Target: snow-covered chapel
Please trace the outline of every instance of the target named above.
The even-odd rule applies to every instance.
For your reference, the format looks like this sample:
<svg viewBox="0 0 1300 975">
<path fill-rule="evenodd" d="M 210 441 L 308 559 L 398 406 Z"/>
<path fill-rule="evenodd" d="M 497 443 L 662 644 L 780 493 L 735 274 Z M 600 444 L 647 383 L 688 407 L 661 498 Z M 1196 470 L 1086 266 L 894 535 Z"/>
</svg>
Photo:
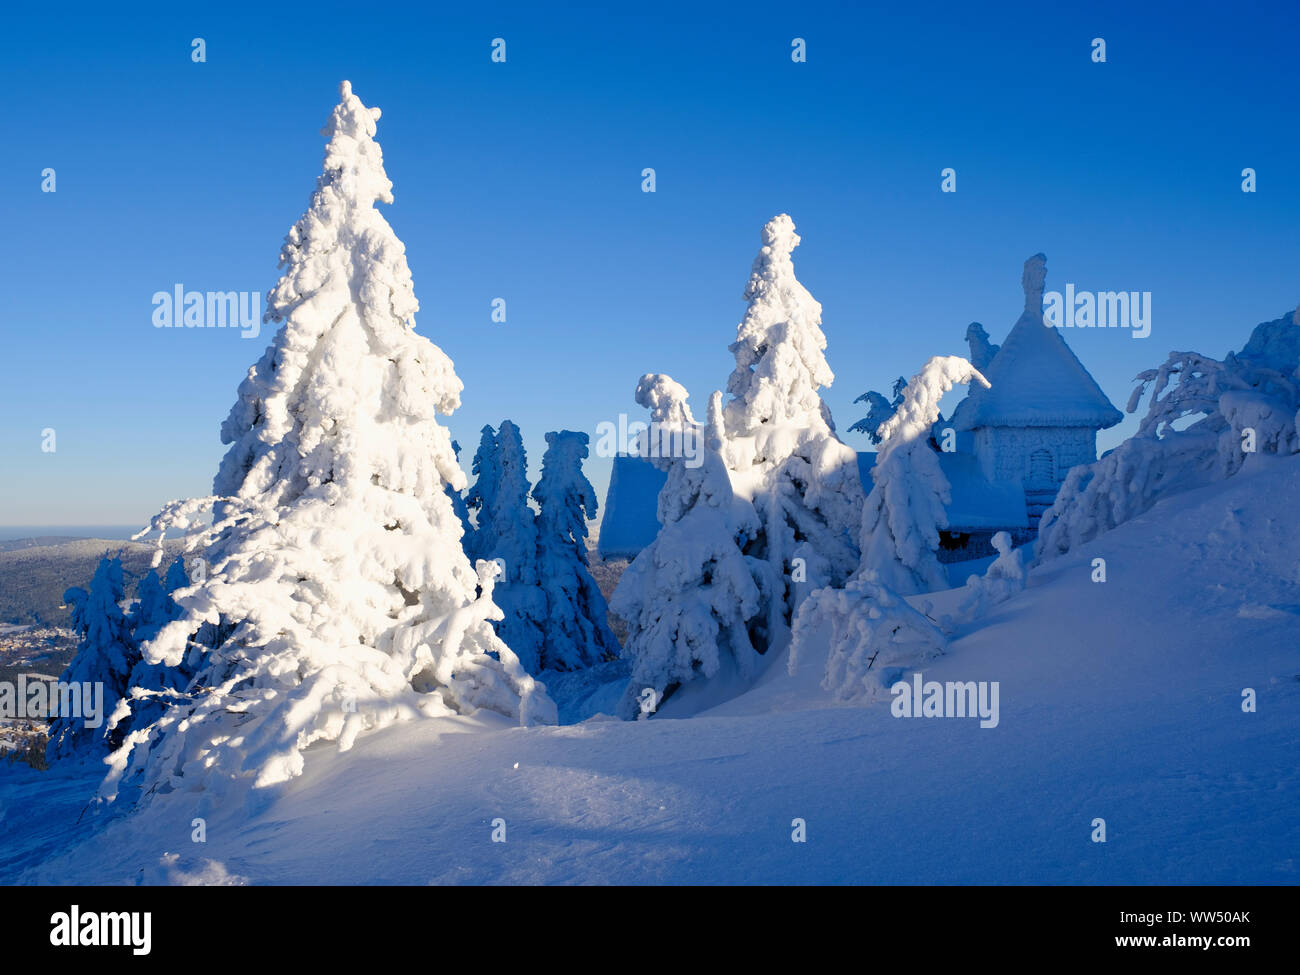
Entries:
<svg viewBox="0 0 1300 975">
<path fill-rule="evenodd" d="M 983 365 L 979 361 L 989 350 L 968 330 L 972 359 L 990 382 L 990 388 L 975 386 L 955 410 L 950 422 L 957 433 L 957 452 L 973 455 L 979 476 L 991 484 L 1019 488 L 1024 497 L 1026 526 L 1032 528 L 1052 502 L 1071 467 L 1096 461 L 1096 433 L 1121 422 L 1122 416 L 1068 346 L 1060 330 L 1046 323 L 1042 311 L 1047 259 L 1040 252 L 1026 260 L 1022 277 L 1025 300 L 1024 310 L 999 349 Z M 951 529 L 965 527 L 950 514 Z M 954 481 L 954 500 L 959 485 Z"/>
<path fill-rule="evenodd" d="M 991 535 L 1008 530 L 1017 546 L 1033 537 L 1040 515 L 1050 506 L 1071 467 L 1096 461 L 1096 433 L 1119 423 L 1123 417 L 1069 347 L 1059 329 L 1046 323 L 1042 312 L 1047 260 L 1041 252 L 1026 260 L 1022 276 L 1025 308 L 1000 347 L 989 344 L 983 328 L 973 323 L 967 331 L 971 362 L 986 376 L 991 387 L 973 386 L 949 419 L 937 423 L 934 437 L 941 442 L 943 428 L 951 427 L 955 434 L 955 450 L 939 453 L 940 466 L 951 487 L 951 499 L 946 508 L 948 528 L 941 532 L 940 560 L 954 563 L 993 554 Z M 640 457 L 615 457 L 597 549 L 602 558 L 632 558 L 657 535 L 656 501 L 665 476 Z M 876 452 L 859 452 L 858 463 L 865 490 L 869 490 Z"/>
</svg>

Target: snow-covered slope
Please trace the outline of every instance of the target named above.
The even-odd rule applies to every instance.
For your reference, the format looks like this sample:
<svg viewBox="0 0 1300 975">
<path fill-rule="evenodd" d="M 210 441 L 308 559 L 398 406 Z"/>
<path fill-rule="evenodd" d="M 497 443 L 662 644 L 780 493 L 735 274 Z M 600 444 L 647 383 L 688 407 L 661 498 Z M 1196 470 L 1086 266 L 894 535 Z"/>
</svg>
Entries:
<svg viewBox="0 0 1300 975">
<path fill-rule="evenodd" d="M 751 692 L 696 716 L 523 729 L 495 716 L 406 722 L 361 738 L 350 753 L 311 748 L 303 775 L 252 805 L 231 804 L 208 816 L 206 844 L 192 844 L 192 800 L 168 797 L 124 821 L 74 826 L 85 800 L 69 773 L 51 773 L 39 808 L 31 791 L 40 773 L 0 766 L 0 800 L 7 812 L 0 881 L 133 883 L 242 879 L 255 883 L 726 882 L 1295 883 L 1300 880 L 1300 650 L 1300 457 L 1256 457 L 1237 478 L 1178 496 L 1031 574 L 1029 587 L 951 643 L 950 653 L 925 668 L 925 679 L 1000 682 L 1000 722 L 986 730 L 974 719 L 894 719 L 887 705 L 834 708 L 819 684 L 823 662 L 810 652 L 793 678 L 776 659 Z M 1257 691 L 1258 711 L 1242 712 L 1242 689 Z M 1090 841 L 1095 818 L 1106 820 L 1107 843 Z M 807 823 L 807 843 L 790 841 L 795 818 Z M 1105 558 L 1107 582 L 1092 582 L 1095 558 Z M 506 822 L 506 843 L 490 841 L 497 818 Z M 937 594 L 935 615 L 955 594 Z"/>
</svg>

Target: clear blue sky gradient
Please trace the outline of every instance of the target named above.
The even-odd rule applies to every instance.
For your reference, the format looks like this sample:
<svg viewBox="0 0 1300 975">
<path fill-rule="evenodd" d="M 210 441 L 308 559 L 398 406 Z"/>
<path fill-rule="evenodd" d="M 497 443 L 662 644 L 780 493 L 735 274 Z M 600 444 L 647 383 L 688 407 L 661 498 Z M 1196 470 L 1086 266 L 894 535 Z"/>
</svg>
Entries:
<svg viewBox="0 0 1300 975">
<path fill-rule="evenodd" d="M 3 365 L 0 399 L 0 525 L 142 523 L 169 498 L 208 493 L 222 449 L 217 433 L 241 380 L 270 337 L 245 341 L 236 330 L 154 329 L 150 297 L 161 289 L 268 291 L 284 234 L 304 209 L 321 166 L 323 125 L 346 77 L 364 102 L 384 109 L 378 132 L 397 199 L 384 213 L 406 246 L 421 306 L 417 327 L 450 354 L 466 387 L 463 408 L 449 420 L 467 468 L 482 425 L 510 417 L 521 426 L 535 470 L 549 429 L 590 430 L 623 412 L 642 417 L 631 396 L 641 373 L 666 371 L 691 389 L 697 413 L 726 378 L 745 285 L 764 220 L 788 211 L 804 240 L 794 257 L 800 278 L 822 303 L 835 384 L 825 395 L 842 432 L 862 413 L 851 401 L 940 353 L 965 353 L 965 325 L 978 319 L 999 343 L 1021 310 L 1021 262 L 1038 250 L 1048 254 L 1048 288 L 1152 291 L 1153 332 L 1143 341 L 1122 330 L 1067 331 L 1067 340 L 1120 408 L 1136 374 L 1179 348 L 1220 355 L 1300 301 L 1300 62 L 1296 5 L 1005 5 L 1003 11 L 925 4 L 854 7 L 808 4 L 567 6 L 218 4 L 198 12 L 94 5 L 8 8 L 0 41 L 0 79 L 9 98 L 0 173 Z M 594 459 L 587 473 L 603 493 L 610 464 Z M 940 193 L 942 168 L 956 168 L 958 193 Z M 1241 169 L 1258 170 L 1258 193 L 1241 193 Z M 491 323 L 492 298 L 508 300 L 508 323 Z M 791 62 L 791 38 L 806 38 L 808 63 Z M 207 63 L 191 63 L 191 38 L 207 40 Z M 641 193 L 642 168 L 657 169 L 657 193 Z M 40 452 L 42 428 L 57 430 L 57 453 Z M 39 191 L 44 167 L 57 169 L 57 193 Z M 1106 39 L 1108 63 L 1092 63 L 1090 41 Z M 507 63 L 489 60 L 495 36 L 507 39 Z M 1131 430 L 1133 420 L 1102 437 L 1103 448 Z"/>
</svg>

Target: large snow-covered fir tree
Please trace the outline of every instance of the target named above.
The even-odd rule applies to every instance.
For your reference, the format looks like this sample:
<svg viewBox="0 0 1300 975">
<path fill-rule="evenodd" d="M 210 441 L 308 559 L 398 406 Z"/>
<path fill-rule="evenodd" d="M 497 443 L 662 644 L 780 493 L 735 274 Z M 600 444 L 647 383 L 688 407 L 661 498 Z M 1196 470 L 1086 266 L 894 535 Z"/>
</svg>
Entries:
<svg viewBox="0 0 1300 975">
<path fill-rule="evenodd" d="M 545 596 L 538 583 L 536 515 L 528 504 L 529 488 L 526 454 L 518 426 L 505 419 L 494 434 L 486 427 L 474 465 L 480 479 L 469 496 L 477 513 L 472 551 L 475 558 L 497 561 L 504 567 L 504 575 L 498 582 L 493 595 L 504 616 L 494 624 L 497 634 L 510 646 L 529 673 L 539 673 L 543 666 L 544 624 L 547 611 Z"/>
<path fill-rule="evenodd" d="M 730 476 L 719 452 L 723 442 L 721 392 L 715 392 L 710 400 L 708 421 L 702 430 L 692 417 L 685 388 L 667 376 L 646 374 L 637 386 L 636 401 L 650 411 L 655 430 L 679 437 L 703 437 L 699 464 L 688 463 L 685 456 L 654 456 L 651 461 L 668 475 L 658 498 L 658 516 L 662 527 L 654 541 L 639 553 L 622 576 L 610 602 L 611 610 L 628 624 L 628 635 L 622 654 L 632 662 L 632 674 L 619 708 L 621 718 L 638 717 L 648 696 L 654 706 L 680 685 L 699 677 L 713 677 L 726 665 L 746 679 L 755 673 L 759 657 L 751 633 L 767 600 L 780 597 L 780 583 L 768 562 L 743 554 L 742 548 L 757 536 L 761 525 L 752 505 L 733 493 Z"/>
<path fill-rule="evenodd" d="M 546 433 L 547 449 L 543 457 L 541 475 L 532 493 L 539 507 L 537 519 L 537 575 L 546 598 L 545 635 L 542 664 L 543 668 L 572 671 L 618 655 L 621 646 L 608 624 L 608 606 L 590 570 L 587 547 L 588 521 L 597 517 L 597 494 L 581 468 L 589 453 L 587 433 L 564 431 Z"/>
<path fill-rule="evenodd" d="M 771 600 L 766 633 L 761 638 L 765 648 L 783 643 L 799 600 L 815 587 L 841 584 L 856 566 L 858 551 L 855 542 L 863 498 L 856 452 L 837 438 L 829 410 L 818 392 L 835 378 L 825 358 L 826 339 L 821 327 L 821 306 L 796 278 L 791 253 L 800 241 L 790 216 L 781 213 L 766 224 L 744 296 L 749 306 L 730 349 L 737 362 L 728 382 L 721 449 L 737 494 L 753 503 L 762 527 L 746 548 L 746 554 L 766 561 L 784 581 L 781 591 Z"/>
<path fill-rule="evenodd" d="M 624 653 L 635 668 L 620 713 L 633 717 L 647 688 L 659 694 L 730 665 L 742 683 L 757 674 L 762 656 L 789 644 L 791 622 L 801 600 L 815 588 L 842 584 L 858 564 L 857 535 L 863 499 L 856 452 L 839 440 L 820 391 L 834 380 L 826 359 L 820 305 L 796 278 L 791 253 L 800 241 L 789 215 L 781 214 L 767 222 L 744 296 L 749 306 L 730 348 L 736 363 L 726 387 L 731 399 L 723 406 L 720 392 L 710 399 L 708 424 L 696 424 L 686 404 L 687 391 L 667 376 L 647 374 L 637 388 L 637 401 L 650 410 L 661 450 L 651 458 L 669 475 L 659 497 L 660 533 L 629 567 L 611 601 L 611 609 L 630 625 Z M 673 435 L 704 438 L 700 464 L 662 454 L 662 444 Z"/>
<path fill-rule="evenodd" d="M 1134 435 L 1093 463 L 1071 469 L 1054 502 L 1041 519 L 1035 551 L 1037 561 L 1052 559 L 1147 511 L 1161 498 L 1235 475 L 1253 454 L 1292 454 L 1300 450 L 1297 412 L 1300 406 L 1300 330 L 1297 310 L 1256 326 L 1243 349 L 1220 360 L 1193 352 L 1173 352 L 1160 367 L 1140 373 L 1126 410 L 1135 413 L 1143 397 L 1149 395 L 1147 412 Z"/>
<path fill-rule="evenodd" d="M 901 403 L 880 429 L 881 443 L 872 472 L 873 487 L 863 507 L 860 540 L 862 570 L 873 570 L 881 583 L 904 596 L 948 587 L 947 578 L 937 556 L 940 529 L 947 526 L 946 506 L 951 500 L 951 490 L 929 438 L 938 416 L 941 397 L 957 384 L 975 382 L 987 388 L 987 379 L 966 360 L 957 356 L 933 356 L 903 390 Z"/>
<path fill-rule="evenodd" d="M 60 714 L 50 722 L 46 755 L 50 761 L 81 754 L 101 753 L 117 743 L 108 720 L 126 692 L 131 675 L 139 659 L 139 651 L 132 637 L 130 622 L 120 606 L 125 596 L 121 559 L 104 557 L 100 562 L 88 589 L 73 587 L 64 592 L 64 602 L 70 606 L 71 627 L 81 637 L 76 655 L 59 679 L 61 683 L 93 688 L 96 698 L 102 686 L 102 714 L 91 715 L 87 706 L 94 702 L 81 698 L 81 714 Z M 94 727 L 87 726 L 87 718 L 93 718 Z"/>
<path fill-rule="evenodd" d="M 491 600 L 496 566 L 480 562 L 477 574 L 461 548 L 461 527 L 444 487 L 465 488 L 447 430 L 436 418 L 457 409 L 462 386 L 447 355 L 413 329 L 417 304 L 403 246 L 374 205 L 394 199 L 375 134 L 380 111 L 365 107 L 346 81 L 327 125 L 324 169 L 307 211 L 288 233 L 281 257 L 284 274 L 268 296 L 267 319 L 281 324 L 275 338 L 245 379 L 221 434 L 229 449 L 214 480 L 215 522 L 205 534 L 206 578 L 176 599 L 184 612 L 144 649 L 149 660 L 177 666 L 205 623 L 214 633 L 192 693 L 147 728 L 134 730 L 117 754 L 103 794 L 114 796 L 124 775 L 146 789 L 198 789 L 234 778 L 267 787 L 302 773 L 304 748 L 321 740 L 349 749 L 359 733 L 403 719 L 488 708 L 525 722 L 555 719 L 555 706 L 491 628 L 501 611 Z M 156 527 L 199 524 L 205 501 L 176 502 L 154 521 Z"/>
</svg>

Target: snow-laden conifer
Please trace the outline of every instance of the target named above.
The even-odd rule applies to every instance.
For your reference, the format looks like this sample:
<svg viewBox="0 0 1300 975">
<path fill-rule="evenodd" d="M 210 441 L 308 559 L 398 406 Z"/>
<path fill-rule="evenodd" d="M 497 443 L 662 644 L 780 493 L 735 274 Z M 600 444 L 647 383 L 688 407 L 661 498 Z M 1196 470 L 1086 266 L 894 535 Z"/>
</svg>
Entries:
<svg viewBox="0 0 1300 975">
<path fill-rule="evenodd" d="M 868 409 L 867 415 L 850 426 L 848 431 L 866 433 L 873 444 L 879 444 L 881 439 L 879 432 L 880 426 L 893 415 L 902 402 L 902 392 L 908 381 L 900 376 L 893 385 L 893 397 L 892 401 L 877 391 L 870 390 L 856 398 L 854 402 L 866 402 Z"/>
<path fill-rule="evenodd" d="M 1164 497 L 1235 475 L 1253 454 L 1294 454 L 1300 447 L 1296 424 L 1300 401 L 1300 328 L 1295 311 L 1258 325 L 1243 349 L 1220 360 L 1194 352 L 1173 352 L 1160 367 L 1140 372 L 1126 410 L 1135 414 L 1143 398 L 1149 396 L 1147 410 L 1135 434 L 1093 463 L 1071 468 L 1052 506 L 1041 518 L 1034 556 L 1040 562 L 1062 554 L 1147 511 Z"/>
<path fill-rule="evenodd" d="M 467 552 L 472 536 L 472 526 L 463 491 L 457 489 L 450 483 L 445 486 L 445 491 L 452 503 L 453 508 L 462 527 L 462 546 Z M 452 449 L 458 463 L 461 449 L 459 443 L 453 439 Z"/>
<path fill-rule="evenodd" d="M 861 569 L 875 571 L 879 582 L 903 596 L 948 588 L 945 571 L 938 560 L 939 530 L 947 525 L 946 505 L 951 501 L 951 488 L 928 437 L 938 417 L 941 397 L 957 384 L 976 383 L 987 388 L 988 382 L 967 360 L 956 356 L 933 356 L 903 390 L 901 405 L 879 429 L 882 441 L 872 473 L 873 487 L 862 510 L 861 538 Z"/>
<path fill-rule="evenodd" d="M 537 577 L 546 597 L 545 637 L 542 666 L 549 669 L 574 670 L 612 658 L 620 652 L 619 642 L 609 626 L 607 604 L 589 568 L 587 545 L 587 522 L 597 516 L 596 492 L 582 471 L 582 463 L 589 453 L 587 433 L 564 431 L 546 433 L 547 449 L 543 457 L 541 476 L 532 493 L 539 507 L 537 519 L 538 544 Z"/>
<path fill-rule="evenodd" d="M 905 672 L 946 651 L 946 637 L 927 616 L 910 606 L 900 594 L 881 583 L 875 570 L 863 570 L 841 588 L 826 587 L 815 591 L 803 602 L 795 620 L 794 637 L 788 661 L 789 674 L 794 675 L 808 647 L 819 642 L 822 633 L 829 653 L 822 685 L 838 703 L 868 703 L 886 695 L 890 686 Z"/>
<path fill-rule="evenodd" d="M 972 322 L 968 327 L 965 337 L 970 351 L 970 361 L 976 369 L 982 371 L 986 370 L 1000 349 L 1000 346 L 992 343 L 987 332 L 979 322 Z"/>
<path fill-rule="evenodd" d="M 658 514 L 662 527 L 653 543 L 641 551 L 622 576 L 610 602 L 612 611 L 627 623 L 629 633 L 622 652 L 632 662 L 632 674 L 619 708 L 620 717 L 636 718 L 647 688 L 656 703 L 681 684 L 702 677 L 713 677 L 725 663 L 743 677 L 754 674 L 759 658 L 749 632 L 766 599 L 779 598 L 779 585 L 768 564 L 741 551 L 760 529 L 752 504 L 734 494 L 728 472 L 719 452 L 723 440 L 721 394 L 716 391 L 710 401 L 708 422 L 702 429 L 691 416 L 685 388 L 667 376 L 648 374 L 638 384 L 636 401 L 649 410 L 655 428 L 682 437 L 703 437 L 698 465 L 688 464 L 686 456 L 661 456 L 652 461 L 668 474 L 658 500 Z"/>
<path fill-rule="evenodd" d="M 79 686 L 80 713 L 61 713 L 50 722 L 46 757 L 51 761 L 76 755 L 101 754 L 117 742 L 108 721 L 127 689 L 130 677 L 139 659 L 139 652 L 131 634 L 130 624 L 121 607 L 124 596 L 123 570 L 120 559 L 104 557 L 99 563 L 88 590 L 78 587 L 68 589 L 63 597 L 71 612 L 71 628 L 81 636 L 76 655 L 60 677 L 60 683 Z M 100 714 L 89 713 L 97 700 L 103 705 Z M 92 691 L 90 701 L 85 698 L 85 689 Z"/>
<path fill-rule="evenodd" d="M 229 446 L 214 482 L 215 523 L 205 535 L 206 577 L 176 598 L 184 613 L 144 649 L 148 660 L 177 666 L 206 625 L 211 642 L 191 694 L 147 728 L 134 730 L 117 754 L 103 793 L 113 796 L 123 775 L 149 789 L 197 789 L 235 778 L 267 786 L 302 773 L 304 748 L 325 740 L 347 750 L 361 732 L 404 719 L 488 708 L 525 722 L 554 719 L 554 705 L 490 627 L 500 612 L 491 599 L 496 566 L 471 567 L 460 545 L 461 527 L 444 487 L 465 488 L 448 432 L 436 418 L 457 408 L 462 386 L 447 355 L 413 329 L 417 304 L 403 246 L 374 205 L 394 200 L 375 135 L 380 111 L 363 106 L 346 81 L 327 125 L 324 169 L 308 209 L 287 236 L 280 260 L 285 273 L 269 294 L 267 319 L 281 324 L 275 338 L 242 384 L 221 436 Z M 173 503 L 154 524 L 201 525 L 205 500 Z"/>
<path fill-rule="evenodd" d="M 818 588 L 804 601 L 795 618 L 788 667 L 792 675 L 810 646 L 826 641 L 829 649 L 823 685 L 839 701 L 869 701 L 881 696 L 901 673 L 944 651 L 947 640 L 934 621 L 908 604 L 903 596 L 947 588 L 946 572 L 937 557 L 939 528 L 945 527 L 950 488 L 930 439 L 942 396 L 958 383 L 989 384 L 967 360 L 954 356 L 933 356 L 901 391 L 901 399 L 878 429 L 881 444 L 872 473 L 874 485 L 862 509 L 860 568 L 845 586 Z"/>
<path fill-rule="evenodd" d="M 998 554 L 983 575 L 972 575 L 968 577 L 956 617 L 944 622 L 954 626 L 982 618 L 994 607 L 1025 589 L 1027 578 L 1023 549 L 1013 549 L 1010 534 L 1005 531 L 998 531 L 992 536 L 991 543 Z"/>
<path fill-rule="evenodd" d="M 194 676 L 202 653 L 202 645 L 197 641 L 188 654 L 175 666 L 138 659 L 129 677 L 127 689 L 109 719 L 110 732 L 118 742 L 131 729 L 148 725 L 157 719 L 171 702 L 181 696 Z M 181 618 L 183 611 L 173 595 L 190 584 L 182 559 L 178 556 L 168 568 L 165 578 L 160 581 L 156 569 L 150 569 L 140 581 L 128 618 L 132 638 L 137 646 L 143 646 L 155 638 L 167 624 Z"/>
<path fill-rule="evenodd" d="M 475 514 L 475 526 L 463 545 L 472 559 L 491 558 L 490 554 L 496 547 L 495 523 L 491 513 L 496 508 L 500 477 L 499 445 L 496 432 L 491 425 L 485 425 L 480 432 L 480 441 L 473 459 L 471 471 L 476 480 L 465 495 L 466 510 Z"/>
<path fill-rule="evenodd" d="M 840 441 L 820 391 L 834 380 L 824 354 L 827 343 L 821 327 L 821 306 L 796 278 L 791 253 L 800 241 L 790 216 L 781 214 L 766 223 L 744 298 L 750 304 L 730 349 L 737 363 L 728 381 L 721 448 L 737 495 L 751 501 L 760 519 L 760 530 L 746 547 L 746 554 L 769 563 L 784 584 L 771 603 L 763 649 L 785 642 L 788 624 L 799 600 L 813 587 L 842 583 L 857 564 L 856 534 L 861 514 L 862 489 L 855 451 Z"/>
<path fill-rule="evenodd" d="M 529 489 L 526 453 L 518 426 L 505 419 L 491 438 L 486 427 L 480 447 L 482 463 L 476 464 L 482 486 L 476 484 L 473 496 L 477 509 L 477 526 L 473 550 L 475 557 L 496 561 L 505 570 L 494 591 L 494 599 L 504 615 L 494 625 L 496 632 L 515 653 L 525 668 L 536 675 L 543 667 L 544 621 L 546 614 L 546 598 L 540 586 L 537 571 L 537 537 L 536 516 L 528 503 Z"/>
</svg>

